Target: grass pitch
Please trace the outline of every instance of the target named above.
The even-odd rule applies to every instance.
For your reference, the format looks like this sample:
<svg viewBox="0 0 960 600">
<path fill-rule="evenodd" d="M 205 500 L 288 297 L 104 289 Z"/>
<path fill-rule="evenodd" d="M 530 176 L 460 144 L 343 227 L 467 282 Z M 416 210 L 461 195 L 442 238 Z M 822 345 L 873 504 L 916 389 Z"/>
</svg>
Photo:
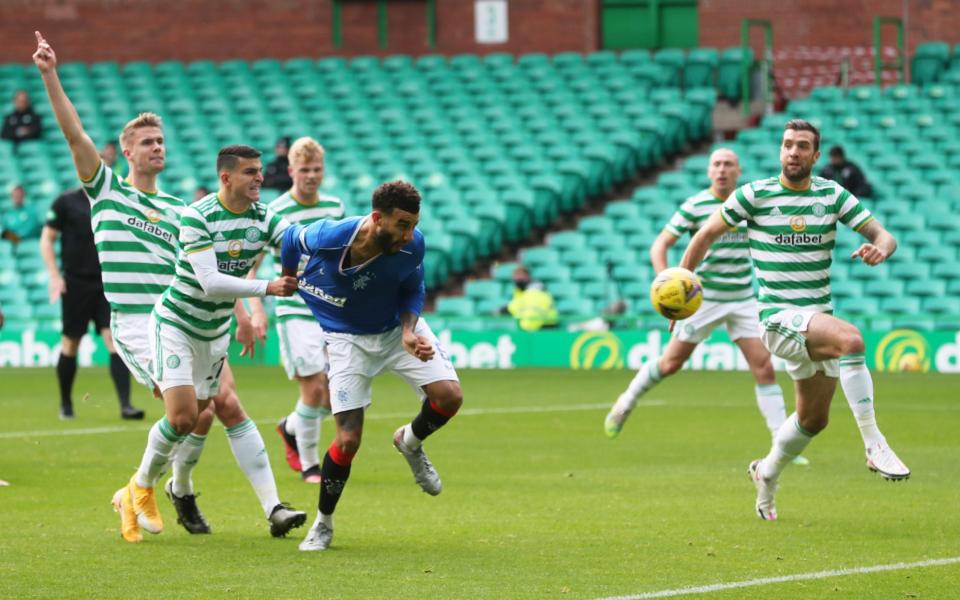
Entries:
<svg viewBox="0 0 960 600">
<path fill-rule="evenodd" d="M 753 513 L 754 490 L 745 473 L 749 461 L 766 453 L 770 442 L 754 402 L 752 381 L 746 373 L 682 373 L 652 390 L 615 442 L 603 437 L 602 422 L 608 406 L 633 375 L 625 371 L 464 371 L 465 410 L 425 446 L 443 478 L 445 491 L 436 499 L 419 492 L 403 459 L 391 447 L 391 433 L 418 410 L 412 394 L 403 382 L 389 375 L 378 379 L 361 450 L 338 510 L 333 548 L 320 554 L 296 550 L 305 528 L 282 540 L 272 539 L 255 496 L 234 461 L 221 426 L 215 426 L 193 479 L 214 535 L 192 537 L 179 527 L 166 497 L 159 498 L 167 530 L 135 546 L 122 542 L 109 500 L 138 465 L 149 424 L 161 415 L 161 405 L 137 388 L 134 401 L 149 411 L 144 424 L 121 423 L 105 369 L 82 369 L 76 384 L 76 421 L 58 422 L 54 371 L 5 369 L 0 375 L 0 476 L 13 484 L 0 490 L 0 595 L 4 597 L 313 597 L 346 598 L 597 598 L 813 572 L 960 556 L 960 377 L 940 375 L 875 375 L 880 426 L 914 474 L 908 482 L 888 483 L 865 469 L 862 444 L 842 395 L 835 398 L 832 424 L 806 451 L 811 467 L 789 467 L 781 480 L 778 523 L 761 522 Z M 706 598 L 951 598 L 960 587 L 960 563 L 783 583 L 708 593 Z M 281 498 L 315 516 L 318 487 L 305 484 L 286 466 L 274 423 L 292 408 L 297 393 L 278 368 L 236 367 L 239 395 L 267 442 Z M 322 447 L 328 445 L 334 428 L 328 419 L 323 426 Z M 790 406 L 793 388 L 783 378 Z"/>
</svg>

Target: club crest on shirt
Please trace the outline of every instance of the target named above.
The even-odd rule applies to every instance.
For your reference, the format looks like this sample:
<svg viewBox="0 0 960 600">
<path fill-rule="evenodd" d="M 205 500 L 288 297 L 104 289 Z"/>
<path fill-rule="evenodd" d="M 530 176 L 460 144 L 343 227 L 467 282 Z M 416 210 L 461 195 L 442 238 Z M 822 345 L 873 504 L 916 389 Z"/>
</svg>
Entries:
<svg viewBox="0 0 960 600">
<path fill-rule="evenodd" d="M 365 289 L 370 281 L 373 277 L 367 273 L 361 273 L 353 279 L 352 285 L 354 290 L 360 290 Z"/>
<path fill-rule="evenodd" d="M 826 208 L 824 204 L 820 203 L 813 203 L 812 210 L 813 214 L 817 217 L 823 217 L 826 213 Z"/>
<path fill-rule="evenodd" d="M 251 226 L 246 229 L 244 236 L 246 240 L 252 243 L 259 241 L 261 232 L 258 228 Z"/>
</svg>

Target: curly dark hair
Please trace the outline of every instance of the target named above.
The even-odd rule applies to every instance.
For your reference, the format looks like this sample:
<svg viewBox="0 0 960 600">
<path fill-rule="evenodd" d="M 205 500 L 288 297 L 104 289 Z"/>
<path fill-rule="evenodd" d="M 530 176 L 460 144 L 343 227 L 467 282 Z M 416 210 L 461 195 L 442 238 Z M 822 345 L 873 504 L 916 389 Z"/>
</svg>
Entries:
<svg viewBox="0 0 960 600">
<path fill-rule="evenodd" d="M 414 214 L 418 214 L 420 210 L 421 195 L 414 185 L 404 181 L 392 181 L 380 185 L 374 192 L 372 198 L 372 208 L 386 214 L 390 214 L 395 208 Z"/>
</svg>

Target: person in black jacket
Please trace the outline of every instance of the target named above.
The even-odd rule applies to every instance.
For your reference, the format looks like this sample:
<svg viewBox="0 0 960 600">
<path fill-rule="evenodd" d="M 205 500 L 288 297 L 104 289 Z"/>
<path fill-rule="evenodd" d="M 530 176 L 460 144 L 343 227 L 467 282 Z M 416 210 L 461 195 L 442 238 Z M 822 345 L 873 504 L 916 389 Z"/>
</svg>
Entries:
<svg viewBox="0 0 960 600">
<path fill-rule="evenodd" d="M 289 171 L 288 151 L 290 143 L 290 137 L 282 137 L 275 143 L 274 154 L 274 160 L 267 164 L 264 170 L 262 187 L 274 189 L 287 190 L 291 188 L 293 184 Z"/>
<path fill-rule="evenodd" d="M 854 163 L 848 160 L 842 147 L 837 145 L 830 148 L 829 153 L 830 163 L 822 169 L 820 176 L 838 183 L 856 197 L 871 197 L 872 189 L 860 168 Z"/>
<path fill-rule="evenodd" d="M 39 139 L 42 134 L 41 118 L 33 109 L 28 94 L 21 89 L 14 93 L 14 110 L 5 116 L 0 137 L 12 141 L 15 145 L 25 140 Z"/>
</svg>

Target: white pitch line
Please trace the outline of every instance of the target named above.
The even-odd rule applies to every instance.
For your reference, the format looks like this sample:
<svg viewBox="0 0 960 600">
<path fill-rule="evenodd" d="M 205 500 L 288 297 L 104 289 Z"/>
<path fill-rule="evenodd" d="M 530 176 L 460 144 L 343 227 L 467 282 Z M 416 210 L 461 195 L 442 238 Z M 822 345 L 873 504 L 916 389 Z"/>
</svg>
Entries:
<svg viewBox="0 0 960 600">
<path fill-rule="evenodd" d="M 596 403 L 592 404 L 584 404 L 552 406 L 503 407 L 486 409 L 482 408 L 470 408 L 459 411 L 458 415 L 465 416 L 477 416 L 507 414 L 525 414 L 586 411 L 609 408 L 610 403 Z M 5 432 L 0 432 L 0 439 L 9 439 L 39 437 L 51 437 L 119 433 L 140 432 L 149 430 L 150 426 L 142 425 L 140 426 L 111 426 L 91 428 Z M 364 420 L 383 420 L 409 417 L 411 413 L 373 413 L 366 416 Z M 646 401 L 638 403 L 638 407 L 664 405 L 665 401 Z M 269 422 L 278 421 L 281 417 L 265 419 Z"/>
<path fill-rule="evenodd" d="M 960 556 L 907 563 L 902 562 L 893 564 L 858 567 L 755 579 L 736 582 L 722 583 L 642 593 L 638 594 L 603 598 L 602 600 L 640 600 L 702 594 L 735 589 L 799 581 L 816 580 L 844 576 L 940 566 L 960 563 Z"/>
</svg>

